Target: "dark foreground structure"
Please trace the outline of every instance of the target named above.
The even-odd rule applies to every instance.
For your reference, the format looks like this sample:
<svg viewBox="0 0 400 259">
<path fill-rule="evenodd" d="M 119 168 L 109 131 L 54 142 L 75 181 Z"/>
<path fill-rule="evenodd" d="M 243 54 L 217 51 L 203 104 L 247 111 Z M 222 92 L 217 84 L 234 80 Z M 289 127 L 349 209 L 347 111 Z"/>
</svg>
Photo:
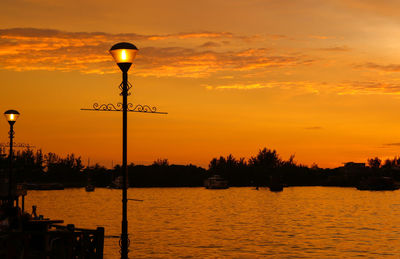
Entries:
<svg viewBox="0 0 400 259">
<path fill-rule="evenodd" d="M 24 211 L 24 198 L 27 192 L 21 187 L 12 189 L 10 198 L 8 192 L 8 188 L 0 188 L 0 258 L 17 258 L 40 259 L 44 258 L 55 259 L 103 259 L 104 235 L 104 228 L 99 227 L 95 230 L 76 228 L 73 224 L 62 226 L 63 220 L 52 220 L 36 214 L 36 207 L 33 206 L 31 214 Z"/>
</svg>

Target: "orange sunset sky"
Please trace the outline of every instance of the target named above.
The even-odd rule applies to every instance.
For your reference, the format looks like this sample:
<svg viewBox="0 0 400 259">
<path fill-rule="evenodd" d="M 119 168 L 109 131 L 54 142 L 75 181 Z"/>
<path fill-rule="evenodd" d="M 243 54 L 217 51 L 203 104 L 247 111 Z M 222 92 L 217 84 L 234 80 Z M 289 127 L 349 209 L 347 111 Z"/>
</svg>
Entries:
<svg viewBox="0 0 400 259">
<path fill-rule="evenodd" d="M 92 164 L 97 162 L 108 167 L 121 161 L 122 133 L 122 114 L 114 112 L 87 112 L 79 109 L 90 108 L 93 103 L 117 103 L 121 101 L 119 86 L 122 74 L 107 51 L 116 42 L 127 41 L 136 45 L 139 50 L 134 66 L 129 70 L 129 80 L 133 85 L 130 103 L 155 105 L 161 111 L 168 111 L 168 115 L 130 113 L 128 125 L 128 163 L 148 164 L 159 158 L 168 158 L 170 163 L 199 165 L 205 168 L 213 157 L 231 153 L 236 157 L 250 157 L 264 147 L 275 149 L 285 159 L 295 153 L 297 162 L 308 165 L 314 162 L 323 167 L 336 167 L 347 161 L 365 162 L 367 158 L 378 156 L 384 159 L 400 154 L 400 13 L 400 2 L 393 0 L 214 0 L 195 1 L 179 0 L 115 1 L 93 0 L 1 0 L 0 5 L 0 110 L 16 109 L 22 114 L 15 125 L 15 143 L 28 143 L 47 152 L 62 154 L 73 153 L 81 156 L 86 165 L 88 157 Z M 1 142 L 8 142 L 8 123 L 3 118 L 0 122 Z"/>
</svg>

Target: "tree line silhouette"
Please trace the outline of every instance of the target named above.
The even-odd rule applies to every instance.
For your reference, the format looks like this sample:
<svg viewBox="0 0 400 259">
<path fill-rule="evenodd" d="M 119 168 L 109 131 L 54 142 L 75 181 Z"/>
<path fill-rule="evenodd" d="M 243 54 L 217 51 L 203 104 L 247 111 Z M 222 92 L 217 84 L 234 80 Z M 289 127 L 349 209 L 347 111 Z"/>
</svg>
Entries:
<svg viewBox="0 0 400 259">
<path fill-rule="evenodd" d="M 170 165 L 167 159 L 159 159 L 150 165 L 138 165 L 132 164 L 128 165 L 129 186 L 134 187 L 191 187 L 202 186 L 205 179 L 217 174 L 228 180 L 230 186 L 267 186 L 274 180 L 288 186 L 356 186 L 362 180 L 372 176 L 389 177 L 400 182 L 400 157 L 396 157 L 383 161 L 377 157 L 368 159 L 366 164 L 362 163 L 347 163 L 340 167 L 332 169 L 326 169 L 320 168 L 315 164 L 309 167 L 295 162 L 293 154 L 288 160 L 282 159 L 276 151 L 263 147 L 256 155 L 249 158 L 235 158 L 231 154 L 225 157 L 213 158 L 210 162 L 207 170 L 191 164 L 187 165 Z M 70 154 L 62 157 L 54 153 L 43 154 L 41 150 L 34 151 L 27 148 L 14 153 L 13 158 L 13 176 L 18 183 L 58 183 L 68 187 L 81 187 L 91 183 L 98 187 L 111 186 L 114 180 L 121 176 L 121 165 L 116 165 L 112 170 L 98 164 L 90 166 L 84 166 L 80 157 Z M 0 148 L 0 174 L 7 175 L 9 164 L 8 155 L 5 148 Z"/>
</svg>

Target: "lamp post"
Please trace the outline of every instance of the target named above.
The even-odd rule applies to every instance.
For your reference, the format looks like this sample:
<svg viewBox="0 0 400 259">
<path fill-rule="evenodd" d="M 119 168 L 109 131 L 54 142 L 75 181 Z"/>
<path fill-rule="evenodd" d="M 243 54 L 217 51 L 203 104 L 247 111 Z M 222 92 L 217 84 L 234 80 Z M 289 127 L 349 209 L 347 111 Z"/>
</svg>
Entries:
<svg viewBox="0 0 400 259">
<path fill-rule="evenodd" d="M 113 45 L 109 51 L 112 56 L 123 73 L 122 76 L 123 80 L 119 87 L 124 101 L 115 105 L 111 103 L 105 104 L 94 103 L 92 109 L 88 108 L 83 108 L 80 110 L 91 111 L 113 111 L 122 112 L 123 124 L 123 136 L 122 140 L 123 144 L 122 153 L 122 175 L 123 179 L 122 194 L 122 221 L 120 245 L 121 249 L 121 259 L 128 259 L 128 249 L 129 245 L 128 232 L 127 209 L 127 195 L 128 181 L 127 158 L 127 112 L 149 113 L 154 114 L 168 114 L 164 112 L 157 111 L 157 108 L 153 106 L 128 103 L 127 98 L 130 94 L 129 92 L 131 85 L 128 81 L 128 71 L 132 64 L 138 50 L 136 46 L 130 43 L 123 42 Z"/>
<path fill-rule="evenodd" d="M 8 192 L 9 205 L 13 207 L 12 192 L 12 170 L 13 150 L 13 139 L 14 135 L 13 126 L 20 114 L 18 111 L 14 110 L 7 110 L 4 114 L 10 126 L 9 136 L 10 140 L 9 151 L 9 175 L 8 179 L 9 183 Z"/>
<path fill-rule="evenodd" d="M 128 184 L 127 177 L 128 179 L 127 162 L 127 118 L 128 104 L 127 100 L 129 87 L 128 84 L 128 71 L 131 66 L 134 59 L 138 50 L 136 46 L 130 43 L 122 42 L 123 43 L 118 43 L 112 46 L 109 52 L 113 57 L 122 72 L 122 90 L 121 94 L 123 98 L 122 106 L 123 132 L 123 136 L 122 143 L 123 141 L 122 156 L 122 174 L 123 178 L 122 195 L 122 217 L 121 238 L 120 242 L 121 250 L 121 259 L 128 259 L 128 248 L 129 244 L 128 233 L 127 208 L 127 192 Z"/>
</svg>

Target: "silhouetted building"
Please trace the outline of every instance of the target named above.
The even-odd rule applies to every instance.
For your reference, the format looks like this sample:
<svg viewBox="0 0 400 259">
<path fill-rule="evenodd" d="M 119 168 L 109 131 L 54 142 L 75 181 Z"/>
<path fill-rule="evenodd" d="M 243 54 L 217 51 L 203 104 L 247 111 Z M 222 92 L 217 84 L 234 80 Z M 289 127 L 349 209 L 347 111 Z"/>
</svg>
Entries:
<svg viewBox="0 0 400 259">
<path fill-rule="evenodd" d="M 344 168 L 349 169 L 365 169 L 366 167 L 365 163 L 359 163 L 351 162 L 347 162 L 345 163 L 344 164 Z"/>
</svg>

